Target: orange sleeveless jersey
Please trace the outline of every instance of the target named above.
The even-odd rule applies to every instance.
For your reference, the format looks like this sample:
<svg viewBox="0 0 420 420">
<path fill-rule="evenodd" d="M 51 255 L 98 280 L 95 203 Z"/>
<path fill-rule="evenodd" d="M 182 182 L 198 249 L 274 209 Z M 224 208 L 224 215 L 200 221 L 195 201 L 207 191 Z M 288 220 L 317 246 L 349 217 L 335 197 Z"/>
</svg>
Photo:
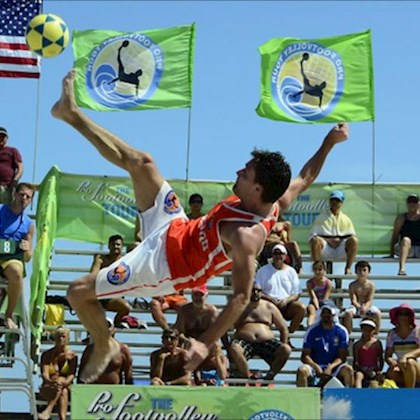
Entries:
<svg viewBox="0 0 420 420">
<path fill-rule="evenodd" d="M 243 221 L 261 225 L 268 234 L 275 224 L 279 214 L 279 205 L 274 204 L 271 214 L 266 218 L 237 209 L 240 199 L 236 196 L 231 196 L 214 206 L 207 215 L 195 220 L 176 219 L 172 221 L 168 230 L 166 247 L 168 263 L 174 287 L 177 290 L 199 286 L 212 277 L 232 268 L 232 261 L 225 252 L 220 236 L 219 224 L 226 221 L 239 222 Z"/>
</svg>

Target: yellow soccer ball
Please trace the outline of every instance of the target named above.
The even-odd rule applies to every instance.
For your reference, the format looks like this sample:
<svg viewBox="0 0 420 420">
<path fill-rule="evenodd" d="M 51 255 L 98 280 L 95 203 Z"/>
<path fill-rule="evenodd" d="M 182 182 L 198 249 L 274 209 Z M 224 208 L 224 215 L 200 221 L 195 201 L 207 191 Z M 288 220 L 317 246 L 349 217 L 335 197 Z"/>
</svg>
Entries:
<svg viewBox="0 0 420 420">
<path fill-rule="evenodd" d="M 41 14 L 34 17 L 29 23 L 25 35 L 27 44 L 30 49 L 37 54 L 43 57 L 53 57 L 59 55 L 67 46 L 69 42 L 69 30 L 65 22 L 59 17 L 53 14 Z"/>
</svg>

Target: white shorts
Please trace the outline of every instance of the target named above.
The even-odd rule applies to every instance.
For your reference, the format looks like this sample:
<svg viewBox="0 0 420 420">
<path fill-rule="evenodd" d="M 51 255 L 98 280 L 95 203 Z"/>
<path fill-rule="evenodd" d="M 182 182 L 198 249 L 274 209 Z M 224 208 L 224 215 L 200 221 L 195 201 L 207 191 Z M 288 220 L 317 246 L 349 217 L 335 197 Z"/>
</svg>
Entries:
<svg viewBox="0 0 420 420">
<path fill-rule="evenodd" d="M 324 239 L 324 244 L 322 252 L 322 258 L 327 261 L 330 260 L 335 260 L 346 259 L 346 254 L 345 245 L 348 239 L 349 238 L 342 239 L 338 247 L 337 248 L 333 248 L 326 242 L 325 238 L 321 238 Z"/>
<path fill-rule="evenodd" d="M 107 299 L 125 295 L 148 297 L 171 294 L 175 292 L 172 282 L 166 254 L 166 244 L 167 232 L 170 222 L 178 217 L 188 219 L 178 199 L 169 185 L 165 180 L 157 196 L 153 207 L 140 214 L 144 238 L 138 246 L 108 267 L 100 270 L 97 276 L 95 286 L 98 299 Z"/>
<path fill-rule="evenodd" d="M 358 318 L 362 317 L 360 310 L 353 306 L 348 307 L 345 312 L 347 313 L 351 313 L 352 314 L 354 318 Z M 378 307 L 372 305 L 366 313 L 366 315 L 380 314 L 380 311 Z"/>
<path fill-rule="evenodd" d="M 411 246 L 408 254 L 408 258 L 420 258 L 420 246 L 416 246 L 414 245 L 412 246 Z M 399 256 L 400 254 L 400 247 L 401 247 L 399 243 L 397 243 L 394 248 L 395 254 Z"/>
</svg>

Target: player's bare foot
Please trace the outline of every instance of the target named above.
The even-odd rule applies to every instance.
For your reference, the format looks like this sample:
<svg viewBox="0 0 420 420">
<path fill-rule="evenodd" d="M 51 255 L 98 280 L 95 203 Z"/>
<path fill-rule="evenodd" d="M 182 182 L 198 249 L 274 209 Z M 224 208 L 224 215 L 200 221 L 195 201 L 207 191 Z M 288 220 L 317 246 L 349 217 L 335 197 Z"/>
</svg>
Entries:
<svg viewBox="0 0 420 420">
<path fill-rule="evenodd" d="M 62 82 L 62 93 L 60 99 L 52 106 L 51 113 L 55 118 L 65 120 L 63 121 L 71 122 L 72 117 L 72 113 L 78 110 L 75 100 L 74 93 L 74 79 L 76 73 L 74 69 L 66 75 Z"/>
<path fill-rule="evenodd" d="M 46 413 L 44 410 L 42 413 L 38 413 L 38 419 L 41 420 L 47 420 L 51 418 L 51 413 Z"/>
<path fill-rule="evenodd" d="M 120 347 L 118 343 L 112 338 L 110 338 L 109 343 L 108 349 L 104 349 L 103 346 L 98 346 L 94 345 L 94 349 L 92 354 L 81 375 L 80 379 L 85 383 L 91 383 L 95 381 L 105 370 L 112 359 L 120 353 Z"/>
<path fill-rule="evenodd" d="M 6 317 L 4 321 L 4 325 L 6 329 L 17 330 L 18 328 L 18 327 L 15 322 L 14 322 L 12 318 L 8 317 Z"/>
</svg>

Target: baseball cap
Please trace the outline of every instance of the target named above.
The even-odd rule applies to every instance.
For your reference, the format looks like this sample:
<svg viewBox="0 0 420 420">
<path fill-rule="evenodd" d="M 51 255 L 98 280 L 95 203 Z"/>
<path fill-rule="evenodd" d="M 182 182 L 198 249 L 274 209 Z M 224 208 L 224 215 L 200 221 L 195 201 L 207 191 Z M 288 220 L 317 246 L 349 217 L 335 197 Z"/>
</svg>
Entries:
<svg viewBox="0 0 420 420">
<path fill-rule="evenodd" d="M 372 327 L 372 328 L 376 329 L 376 323 L 371 319 L 363 319 L 360 323 L 360 327 L 361 327 L 365 325 Z"/>
<path fill-rule="evenodd" d="M 321 309 L 321 314 L 324 310 L 328 310 L 332 315 L 335 315 L 337 313 L 337 309 L 333 302 L 328 301 L 328 303 L 325 303 L 321 306 L 320 311 Z"/>
<path fill-rule="evenodd" d="M 206 283 L 203 284 L 203 285 L 195 287 L 192 289 L 192 293 L 199 292 L 203 294 L 204 295 L 208 294 L 208 288 Z"/>
<path fill-rule="evenodd" d="M 273 247 L 272 252 L 273 255 L 274 251 L 279 250 L 281 253 L 286 254 L 287 254 L 287 250 L 285 246 L 281 244 L 277 244 Z"/>
<path fill-rule="evenodd" d="M 108 326 L 109 327 L 114 327 L 114 323 L 112 319 L 108 317 L 106 319 Z"/>
<path fill-rule="evenodd" d="M 330 199 L 337 199 L 342 202 L 345 200 L 345 194 L 341 191 L 337 190 L 335 190 L 330 193 Z"/>
<path fill-rule="evenodd" d="M 419 202 L 419 196 L 417 194 L 413 193 L 408 195 L 406 201 L 409 202 L 407 201 L 412 201 Z"/>
<path fill-rule="evenodd" d="M 0 128 L 0 134 L 8 135 L 8 133 L 6 129 L 7 128 L 1 127 Z"/>
</svg>

